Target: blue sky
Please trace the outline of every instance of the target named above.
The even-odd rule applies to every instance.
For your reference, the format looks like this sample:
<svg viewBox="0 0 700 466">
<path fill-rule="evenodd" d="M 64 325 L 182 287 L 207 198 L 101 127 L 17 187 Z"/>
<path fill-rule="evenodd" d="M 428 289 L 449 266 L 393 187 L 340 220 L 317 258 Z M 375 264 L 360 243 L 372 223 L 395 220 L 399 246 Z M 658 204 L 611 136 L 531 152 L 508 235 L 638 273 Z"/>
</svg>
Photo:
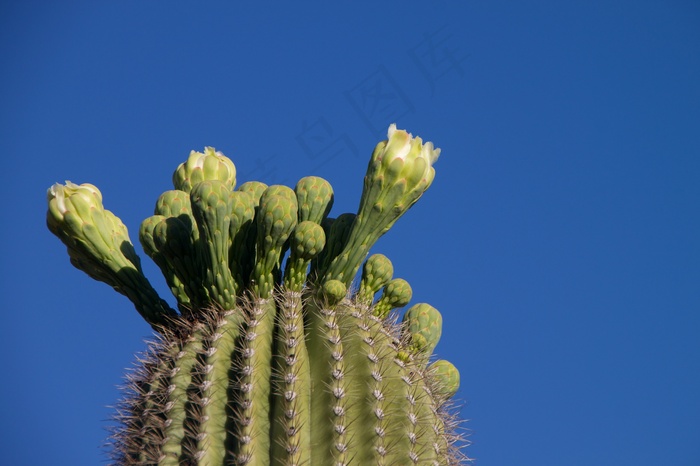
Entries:
<svg viewBox="0 0 700 466">
<path fill-rule="evenodd" d="M 700 465 L 700 80 L 700 4 L 692 1 L 442 1 L 253 3 L 244 6 L 231 2 L 4 2 L 0 8 L 0 57 L 2 64 L 0 135 L 5 153 L 2 195 L 6 215 L 1 234 L 3 315 L 0 344 L 5 376 L 0 387 L 3 462 L 11 465 L 92 465 L 106 461 L 100 448 L 121 377 L 151 332 L 125 298 L 71 267 L 63 245 L 45 229 L 45 191 L 55 181 L 91 182 L 102 190 L 105 206 L 123 219 L 136 243 L 139 222 L 151 214 L 157 195 L 170 188 L 171 173 L 192 149 L 214 146 L 237 163 L 239 183 L 250 179 L 292 185 L 304 175 L 320 175 L 331 182 L 337 195 L 333 215 L 356 210 L 367 158 L 392 121 L 442 148 L 433 187 L 373 249 L 392 258 L 397 274 L 412 283 L 415 302 L 428 301 L 442 311 L 446 326 L 437 352 L 460 368 L 462 412 L 471 433 L 468 453 L 480 465 Z M 143 258 L 146 273 L 164 297 L 172 301 L 156 267 Z"/>
</svg>

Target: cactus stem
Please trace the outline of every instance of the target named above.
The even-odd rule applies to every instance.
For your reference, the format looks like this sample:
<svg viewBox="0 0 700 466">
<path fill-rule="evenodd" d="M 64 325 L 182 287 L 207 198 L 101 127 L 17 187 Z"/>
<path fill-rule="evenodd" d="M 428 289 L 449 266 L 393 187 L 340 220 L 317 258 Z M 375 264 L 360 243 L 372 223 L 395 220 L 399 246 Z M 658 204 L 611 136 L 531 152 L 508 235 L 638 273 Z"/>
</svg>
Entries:
<svg viewBox="0 0 700 466">
<path fill-rule="evenodd" d="M 276 349 L 274 381 L 275 391 L 271 417 L 277 421 L 272 425 L 271 456 L 272 464 L 287 465 L 309 464 L 311 439 L 310 406 L 310 380 L 309 357 L 305 339 L 301 291 L 281 290 L 278 301 Z"/>
<path fill-rule="evenodd" d="M 348 390 L 346 374 L 345 352 L 335 307 L 316 300 L 310 300 L 308 314 L 309 323 L 308 340 L 308 353 L 315 355 L 310 361 L 311 378 L 312 382 L 311 410 L 313 418 L 312 431 L 313 444 L 311 451 L 311 464 L 322 464 L 347 465 L 349 460 L 348 453 Z M 324 450 L 323 445 L 330 445 L 330 452 Z M 332 459 L 328 461 L 329 453 Z"/>
<path fill-rule="evenodd" d="M 403 388 L 391 363 L 390 350 L 389 346 L 394 337 L 384 329 L 383 322 L 372 314 L 372 310 L 366 304 L 354 302 L 347 305 L 342 318 L 346 341 L 353 349 L 351 358 L 348 363 L 353 367 L 353 379 L 363 381 L 352 394 L 359 402 L 354 404 L 351 413 L 352 419 L 363 419 L 370 423 L 366 427 L 352 431 L 355 437 L 352 447 L 352 454 L 358 458 L 359 464 L 402 464 L 395 461 L 392 451 L 397 449 L 395 444 L 399 438 L 395 428 L 388 423 L 388 419 L 394 416 L 402 397 Z M 372 444 L 372 448 L 365 447 Z"/>
<path fill-rule="evenodd" d="M 175 357 L 175 366 L 170 381 L 172 388 L 169 395 L 168 413 L 170 422 L 165 429 L 165 441 L 162 447 L 163 458 L 158 466 L 174 466 L 179 465 L 183 454 L 182 442 L 187 430 L 187 407 L 188 401 L 187 392 L 192 380 L 192 371 L 195 366 L 197 355 L 201 352 L 204 324 L 193 325 L 192 331 L 181 340 L 178 353 Z"/>
<path fill-rule="evenodd" d="M 270 395 L 272 343 L 276 308 L 274 299 L 270 298 L 250 297 L 243 334 L 241 339 L 240 368 L 241 379 L 237 387 L 239 394 L 238 406 L 240 406 L 239 420 L 240 426 L 238 434 L 239 448 L 237 463 L 245 465 L 262 465 L 269 461 L 270 436 L 269 403 Z"/>
<path fill-rule="evenodd" d="M 203 368 L 204 378 L 200 386 L 200 398 L 203 402 L 201 409 L 201 419 L 197 438 L 199 465 L 213 465 L 222 464 L 226 450 L 226 418 L 220 414 L 225 411 L 228 400 L 228 377 L 237 340 L 239 336 L 242 323 L 242 315 L 236 310 L 228 310 L 218 314 L 212 319 L 211 330 L 205 341 L 205 359 Z"/>
</svg>

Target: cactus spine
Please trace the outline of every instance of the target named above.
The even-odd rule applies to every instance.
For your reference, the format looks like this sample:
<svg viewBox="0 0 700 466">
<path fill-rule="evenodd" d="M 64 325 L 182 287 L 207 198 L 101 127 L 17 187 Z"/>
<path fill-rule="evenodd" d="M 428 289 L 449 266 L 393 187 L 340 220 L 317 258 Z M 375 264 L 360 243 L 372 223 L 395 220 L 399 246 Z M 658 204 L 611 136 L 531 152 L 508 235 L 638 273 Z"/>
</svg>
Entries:
<svg viewBox="0 0 700 466">
<path fill-rule="evenodd" d="M 387 140 L 378 144 L 370 160 L 358 213 L 329 218 L 334 196 L 329 182 L 317 177 L 302 178 L 294 189 L 249 181 L 236 189 L 236 170 L 232 161 L 212 148 L 192 153 L 173 175 L 174 188 L 158 198 L 154 215 L 144 220 L 138 234 L 144 250 L 160 268 L 177 302 L 177 311 L 159 297 L 143 273 L 123 223 L 102 205 L 102 194 L 93 185 L 57 184 L 49 188 L 47 226 L 67 247 L 73 265 L 128 297 L 157 334 L 139 369 L 129 377 L 129 394 L 118 409 L 119 427 L 112 440 L 115 464 L 132 465 L 416 465 L 453 465 L 464 461 L 449 400 L 459 388 L 459 373 L 450 362 L 430 359 L 441 333 L 442 317 L 436 309 L 425 303 L 413 305 L 398 324 L 396 309 L 409 304 L 412 293 L 408 282 L 394 277 L 391 261 L 380 253 L 367 257 L 371 246 L 413 205 L 432 182 L 439 149 L 391 125 Z M 362 266 L 359 287 L 352 283 Z"/>
</svg>

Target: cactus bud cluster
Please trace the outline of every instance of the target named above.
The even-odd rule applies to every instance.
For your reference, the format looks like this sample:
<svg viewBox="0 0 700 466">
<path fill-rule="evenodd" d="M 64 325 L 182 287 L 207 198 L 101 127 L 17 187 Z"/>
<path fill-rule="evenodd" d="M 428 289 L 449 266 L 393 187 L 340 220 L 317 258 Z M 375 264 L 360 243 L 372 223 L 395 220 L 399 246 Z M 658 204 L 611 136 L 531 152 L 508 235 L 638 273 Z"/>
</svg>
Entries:
<svg viewBox="0 0 700 466">
<path fill-rule="evenodd" d="M 461 440 L 450 401 L 459 388 L 459 371 L 450 363 L 432 356 L 442 333 L 442 315 L 426 303 L 414 304 L 400 317 L 400 309 L 410 304 L 413 293 L 408 281 L 395 277 L 391 261 L 382 254 L 367 255 L 373 244 L 411 207 L 432 183 L 439 150 L 393 125 L 370 159 L 358 212 L 329 217 L 333 202 L 333 189 L 327 181 L 314 176 L 304 177 L 292 188 L 249 180 L 236 188 L 236 168 L 230 159 L 209 146 L 201 153 L 193 151 L 172 175 L 174 188 L 158 197 L 153 215 L 142 222 L 138 236 L 145 252 L 160 268 L 177 304 L 174 310 L 159 296 L 145 277 L 124 224 L 103 206 L 101 192 L 91 184 L 57 184 L 49 188 L 47 226 L 67 247 L 72 263 L 91 277 L 104 282 L 128 297 L 158 335 L 139 370 L 130 377 L 130 393 L 119 409 L 120 426 L 113 438 L 115 463 L 127 465 L 453 465 L 467 458 L 460 451 Z M 358 287 L 353 284 L 361 267 Z"/>
</svg>

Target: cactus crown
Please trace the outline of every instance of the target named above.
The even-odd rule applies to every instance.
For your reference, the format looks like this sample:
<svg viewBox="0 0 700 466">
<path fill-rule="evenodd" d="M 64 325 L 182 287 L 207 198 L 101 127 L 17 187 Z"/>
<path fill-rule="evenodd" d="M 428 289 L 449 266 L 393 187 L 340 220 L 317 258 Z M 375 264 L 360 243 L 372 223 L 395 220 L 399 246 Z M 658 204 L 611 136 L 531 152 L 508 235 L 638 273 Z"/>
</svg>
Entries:
<svg viewBox="0 0 700 466">
<path fill-rule="evenodd" d="M 199 465 L 452 465 L 466 459 L 459 450 L 458 423 L 449 401 L 459 387 L 459 372 L 450 362 L 430 358 L 441 335 L 442 317 L 436 309 L 424 302 L 410 307 L 399 324 L 396 309 L 408 305 L 412 291 L 406 280 L 394 278 L 391 260 L 378 253 L 367 258 L 371 246 L 415 203 L 432 182 L 439 149 L 391 125 L 388 140 L 379 143 L 370 160 L 358 213 L 329 218 L 334 193 L 328 181 L 312 176 L 301 179 L 294 189 L 249 181 L 236 188 L 236 169 L 232 161 L 212 148 L 193 153 L 173 173 L 174 189 L 159 196 L 153 215 L 142 222 L 138 235 L 144 250 L 160 268 L 177 302 L 177 311 L 161 299 L 145 277 L 124 224 L 102 205 L 102 195 L 94 185 L 56 184 L 49 189 L 48 227 L 67 247 L 73 265 L 128 297 L 157 334 L 140 368 L 129 377 L 129 393 L 117 412 L 121 425 L 112 438 L 116 464 Z M 359 287 L 352 282 L 362 265 Z"/>
</svg>

